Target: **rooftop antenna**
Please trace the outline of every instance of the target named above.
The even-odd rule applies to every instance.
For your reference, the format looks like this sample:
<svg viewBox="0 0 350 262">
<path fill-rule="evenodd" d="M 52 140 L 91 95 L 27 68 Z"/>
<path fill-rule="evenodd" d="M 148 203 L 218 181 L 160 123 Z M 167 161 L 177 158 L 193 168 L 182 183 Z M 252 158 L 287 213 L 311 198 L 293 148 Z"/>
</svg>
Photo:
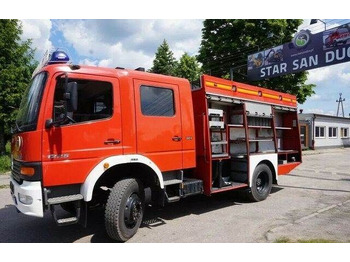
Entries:
<svg viewBox="0 0 350 262">
<path fill-rule="evenodd" d="M 345 117 L 344 114 L 343 100 L 344 102 L 345 100 L 345 98 L 342 98 L 342 93 L 339 93 L 339 97 L 340 96 L 338 100 L 335 101 L 338 102 L 337 115 L 338 116 L 339 114 L 339 110 L 341 104 L 342 115 L 343 117 Z"/>
</svg>

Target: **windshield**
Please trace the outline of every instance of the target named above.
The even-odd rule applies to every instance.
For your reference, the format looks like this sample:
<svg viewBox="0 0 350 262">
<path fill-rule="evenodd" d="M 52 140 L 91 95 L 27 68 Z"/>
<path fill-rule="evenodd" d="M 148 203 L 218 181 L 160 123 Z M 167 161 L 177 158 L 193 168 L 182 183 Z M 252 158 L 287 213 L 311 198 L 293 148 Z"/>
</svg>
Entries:
<svg viewBox="0 0 350 262">
<path fill-rule="evenodd" d="M 31 131 L 36 129 L 37 122 L 43 90 L 46 82 L 47 76 L 47 72 L 42 72 L 34 77 L 25 91 L 22 99 L 16 120 L 16 132 L 27 131 Z"/>
</svg>

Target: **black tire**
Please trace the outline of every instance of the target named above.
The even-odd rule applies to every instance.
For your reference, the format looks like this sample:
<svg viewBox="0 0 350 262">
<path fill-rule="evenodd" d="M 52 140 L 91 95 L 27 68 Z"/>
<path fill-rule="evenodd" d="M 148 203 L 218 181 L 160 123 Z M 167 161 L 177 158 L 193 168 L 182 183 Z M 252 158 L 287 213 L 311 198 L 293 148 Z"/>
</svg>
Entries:
<svg viewBox="0 0 350 262">
<path fill-rule="evenodd" d="M 270 193 L 272 188 L 272 173 L 270 168 L 265 164 L 259 164 L 255 169 L 253 174 L 252 181 L 252 186 L 250 189 L 249 193 L 249 197 L 252 201 L 257 202 L 261 201 L 266 199 Z"/>
<path fill-rule="evenodd" d="M 119 181 L 115 184 L 108 198 L 105 210 L 105 225 L 108 236 L 115 240 L 124 242 L 134 236 L 141 224 L 144 212 L 145 205 L 144 204 L 144 189 L 141 182 L 138 180 L 130 178 Z"/>
</svg>

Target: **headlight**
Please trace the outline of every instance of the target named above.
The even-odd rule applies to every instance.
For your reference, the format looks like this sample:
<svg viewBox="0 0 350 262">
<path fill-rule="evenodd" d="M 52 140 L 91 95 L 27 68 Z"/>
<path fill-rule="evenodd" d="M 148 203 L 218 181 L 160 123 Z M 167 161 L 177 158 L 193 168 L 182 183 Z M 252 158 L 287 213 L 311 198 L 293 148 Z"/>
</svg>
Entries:
<svg viewBox="0 0 350 262">
<path fill-rule="evenodd" d="M 33 202 L 33 198 L 30 196 L 24 195 L 20 193 L 18 193 L 18 198 L 20 202 L 26 205 L 31 205 Z"/>
</svg>

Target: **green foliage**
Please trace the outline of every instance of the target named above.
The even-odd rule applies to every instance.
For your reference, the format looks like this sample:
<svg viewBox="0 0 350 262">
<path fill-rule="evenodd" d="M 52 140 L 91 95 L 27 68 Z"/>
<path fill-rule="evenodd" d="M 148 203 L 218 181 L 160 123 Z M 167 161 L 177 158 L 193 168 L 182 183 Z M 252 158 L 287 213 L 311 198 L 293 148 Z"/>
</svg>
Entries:
<svg viewBox="0 0 350 262">
<path fill-rule="evenodd" d="M 308 72 L 304 72 L 277 77 L 262 81 L 254 82 L 249 82 L 245 76 L 246 70 L 247 56 L 258 51 L 282 44 L 291 41 L 293 35 L 297 30 L 298 26 L 303 22 L 299 19 L 219 19 L 215 20 L 205 20 L 202 32 L 202 41 L 197 60 L 203 64 L 203 71 L 215 76 L 227 78 L 230 74 L 230 68 L 233 68 L 234 74 L 234 80 L 248 83 L 269 88 L 278 91 L 290 93 L 296 95 L 299 103 L 305 102 L 306 98 L 310 96 L 314 93 L 313 88 L 316 86 L 312 84 L 306 85 L 305 83 Z"/>
<path fill-rule="evenodd" d="M 11 163 L 10 156 L 6 155 L 2 155 L 4 156 L 0 156 L 0 173 L 4 173 L 10 171 L 11 165 Z"/>
<path fill-rule="evenodd" d="M 170 49 L 168 44 L 166 40 L 164 39 L 162 44 L 159 46 L 155 55 L 155 58 L 153 62 L 153 66 L 150 70 L 150 72 L 160 74 L 175 76 L 175 72 L 177 65 L 177 63 L 172 51 Z"/>
<path fill-rule="evenodd" d="M 176 60 L 166 40 L 164 40 L 162 44 L 158 48 L 153 63 L 153 67 L 149 71 L 149 72 L 179 77 L 188 79 L 191 83 L 198 82 L 200 77 L 201 69 L 195 57 L 190 56 L 186 53 L 183 54 L 179 61 Z"/>
<path fill-rule="evenodd" d="M 5 154 L 5 141 L 9 138 L 11 126 L 13 126 L 16 115 L 24 89 L 31 79 L 31 75 L 37 63 L 33 59 L 34 51 L 30 46 L 32 41 L 29 40 L 22 42 L 20 38 L 22 31 L 22 27 L 19 21 L 14 19 L 8 20 L 2 19 L 0 22 L 0 155 Z"/>
<path fill-rule="evenodd" d="M 4 173 L 8 171 L 10 171 L 11 165 L 11 160 L 10 158 L 11 146 L 9 142 L 6 145 L 6 154 L 1 156 L 0 157 L 0 173 Z"/>
<path fill-rule="evenodd" d="M 175 71 L 176 76 L 188 79 L 191 83 L 198 82 L 200 77 L 201 70 L 199 65 L 195 57 L 194 56 L 190 56 L 186 53 L 184 53 L 180 59 Z"/>
</svg>

